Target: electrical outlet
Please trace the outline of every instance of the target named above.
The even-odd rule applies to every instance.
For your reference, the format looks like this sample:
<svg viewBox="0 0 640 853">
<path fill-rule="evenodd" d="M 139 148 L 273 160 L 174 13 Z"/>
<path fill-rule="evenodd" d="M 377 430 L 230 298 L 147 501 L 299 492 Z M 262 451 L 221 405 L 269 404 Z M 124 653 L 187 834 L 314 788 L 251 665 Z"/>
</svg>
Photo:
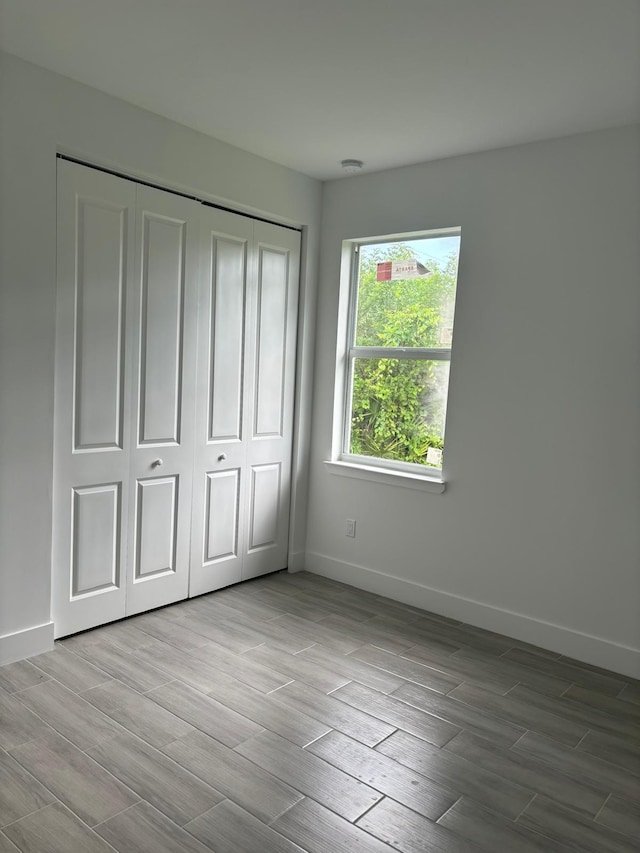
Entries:
<svg viewBox="0 0 640 853">
<path fill-rule="evenodd" d="M 347 518 L 346 521 L 346 536 L 351 538 L 355 538 L 356 534 L 356 520 Z"/>
</svg>

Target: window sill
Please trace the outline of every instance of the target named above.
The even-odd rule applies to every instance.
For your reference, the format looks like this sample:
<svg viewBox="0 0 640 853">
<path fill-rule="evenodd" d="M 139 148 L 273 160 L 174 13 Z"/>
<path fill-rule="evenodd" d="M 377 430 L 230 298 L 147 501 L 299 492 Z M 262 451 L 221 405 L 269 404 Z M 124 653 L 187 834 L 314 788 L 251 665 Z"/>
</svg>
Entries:
<svg viewBox="0 0 640 853">
<path fill-rule="evenodd" d="M 349 462 L 326 460 L 324 464 L 330 473 L 362 480 L 433 493 L 444 493 L 446 484 L 442 479 L 401 471 L 366 465 L 362 465 Z"/>
</svg>

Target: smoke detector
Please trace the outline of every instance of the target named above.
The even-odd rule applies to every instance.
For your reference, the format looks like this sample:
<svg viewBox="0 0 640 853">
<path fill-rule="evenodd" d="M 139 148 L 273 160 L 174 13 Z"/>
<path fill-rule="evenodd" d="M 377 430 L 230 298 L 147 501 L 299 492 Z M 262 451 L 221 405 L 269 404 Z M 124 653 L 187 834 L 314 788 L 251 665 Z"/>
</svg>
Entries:
<svg viewBox="0 0 640 853">
<path fill-rule="evenodd" d="M 351 174 L 357 173 L 361 171 L 364 165 L 363 161 L 356 159 L 343 159 L 340 164 L 344 172 Z"/>
</svg>

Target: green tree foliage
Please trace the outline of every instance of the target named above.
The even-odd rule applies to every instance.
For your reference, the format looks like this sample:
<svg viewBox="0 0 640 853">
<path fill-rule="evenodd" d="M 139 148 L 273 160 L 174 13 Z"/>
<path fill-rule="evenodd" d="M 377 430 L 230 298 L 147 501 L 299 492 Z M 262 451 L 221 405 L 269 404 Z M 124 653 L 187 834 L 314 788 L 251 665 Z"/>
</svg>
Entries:
<svg viewBox="0 0 640 853">
<path fill-rule="evenodd" d="M 447 385 L 448 362 L 389 359 L 357 359 L 354 366 L 351 435 L 351 453 L 422 464 L 426 464 L 428 447 L 443 448 L 444 397 Z M 361 247 L 357 312 L 356 345 L 384 347 L 440 347 L 442 330 L 452 327 L 456 280 L 457 257 L 451 256 L 446 264 L 429 263 L 430 275 L 406 280 L 377 282 L 377 264 L 384 261 L 414 258 L 414 251 L 407 244 L 394 244 L 381 247 Z"/>
</svg>

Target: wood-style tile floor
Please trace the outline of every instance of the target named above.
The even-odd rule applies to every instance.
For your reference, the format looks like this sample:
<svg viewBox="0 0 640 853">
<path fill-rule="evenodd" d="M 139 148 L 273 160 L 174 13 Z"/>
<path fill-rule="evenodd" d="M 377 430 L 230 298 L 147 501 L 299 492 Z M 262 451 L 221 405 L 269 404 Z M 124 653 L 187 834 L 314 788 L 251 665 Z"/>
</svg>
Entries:
<svg viewBox="0 0 640 853">
<path fill-rule="evenodd" d="M 640 682 L 306 573 L 280 573 L 62 640 L 52 652 L 0 668 L 0 853 L 106 853 L 115 849 L 123 853 L 420 853 L 424 851 L 512 853 L 602 853 L 640 850 Z"/>
</svg>

